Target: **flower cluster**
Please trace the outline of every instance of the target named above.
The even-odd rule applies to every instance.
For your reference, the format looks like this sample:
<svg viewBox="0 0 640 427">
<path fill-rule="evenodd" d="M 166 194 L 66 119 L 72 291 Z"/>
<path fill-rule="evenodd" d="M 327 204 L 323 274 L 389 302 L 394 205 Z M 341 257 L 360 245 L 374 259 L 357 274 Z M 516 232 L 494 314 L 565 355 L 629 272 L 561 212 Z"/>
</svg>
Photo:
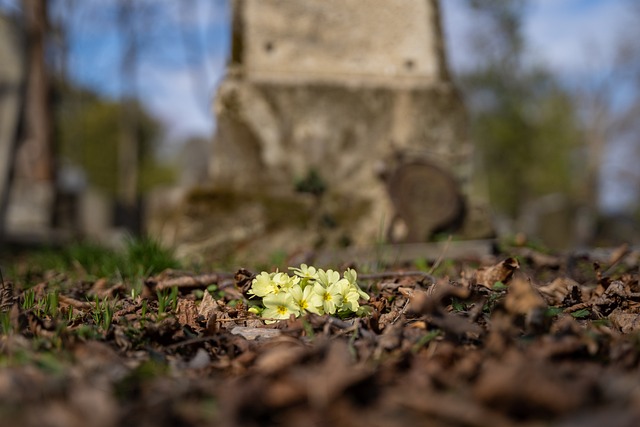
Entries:
<svg viewBox="0 0 640 427">
<path fill-rule="evenodd" d="M 336 270 L 324 270 L 303 264 L 298 268 L 289 268 L 294 272 L 292 276 L 282 272 L 269 273 L 263 272 L 253 279 L 249 294 L 262 298 L 264 308 L 253 307 L 250 311 L 261 315 L 269 324 L 279 319 L 288 319 L 292 314 L 296 317 L 306 313 L 341 315 L 360 312 L 362 308 L 359 303 L 360 299 L 368 300 L 369 296 L 357 285 L 357 274 L 355 270 L 349 269 L 344 273 L 342 278 Z"/>
</svg>

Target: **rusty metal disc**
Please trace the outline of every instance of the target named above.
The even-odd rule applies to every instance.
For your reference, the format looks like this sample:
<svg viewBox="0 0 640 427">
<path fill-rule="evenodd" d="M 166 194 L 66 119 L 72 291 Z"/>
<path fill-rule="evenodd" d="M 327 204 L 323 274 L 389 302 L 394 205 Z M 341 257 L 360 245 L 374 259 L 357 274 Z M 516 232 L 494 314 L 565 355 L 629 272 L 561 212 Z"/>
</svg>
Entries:
<svg viewBox="0 0 640 427">
<path fill-rule="evenodd" d="M 455 178 L 448 172 L 424 160 L 401 163 L 391 174 L 388 181 L 389 194 L 395 210 L 395 217 L 388 232 L 388 236 L 392 242 L 400 240 L 410 242 L 426 241 L 438 231 L 455 229 L 460 224 L 464 214 L 464 201 Z M 403 235 L 398 237 L 393 228 L 398 226 L 400 220 L 404 229 Z"/>
</svg>

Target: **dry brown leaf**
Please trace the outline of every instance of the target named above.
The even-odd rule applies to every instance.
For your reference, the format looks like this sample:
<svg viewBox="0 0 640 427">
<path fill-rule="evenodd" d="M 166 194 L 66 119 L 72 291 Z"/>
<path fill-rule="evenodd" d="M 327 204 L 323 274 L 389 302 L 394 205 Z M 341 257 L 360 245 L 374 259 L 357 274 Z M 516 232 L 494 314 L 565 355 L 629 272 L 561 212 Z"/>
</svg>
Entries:
<svg viewBox="0 0 640 427">
<path fill-rule="evenodd" d="M 200 326 L 197 321 L 198 317 L 198 308 L 196 305 L 195 301 L 190 300 L 182 298 L 179 298 L 177 304 L 176 315 L 178 322 L 182 325 L 187 325 L 196 331 L 200 329 Z"/>
<path fill-rule="evenodd" d="M 235 335 L 239 335 L 243 337 L 248 340 L 267 339 L 277 337 L 283 333 L 280 330 L 267 328 L 245 327 L 237 326 L 232 328 L 230 332 Z"/>
<path fill-rule="evenodd" d="M 306 354 L 305 348 L 290 342 L 291 341 L 283 341 L 263 352 L 258 356 L 254 366 L 257 371 L 263 375 L 271 375 L 291 367 L 298 363 L 302 357 Z"/>
<path fill-rule="evenodd" d="M 410 298 L 409 312 L 417 314 L 427 314 L 439 311 L 443 308 L 443 301 L 448 298 L 455 297 L 461 299 L 465 299 L 469 297 L 471 292 L 467 287 L 455 286 L 444 283 L 438 283 L 432 287 L 429 291 L 415 290 Z"/>
<path fill-rule="evenodd" d="M 531 283 L 530 279 L 522 275 L 516 275 L 510 283 L 505 300 L 505 307 L 510 314 L 521 315 L 527 315 L 536 310 L 543 310 L 548 306 L 540 294 Z"/>
<path fill-rule="evenodd" d="M 542 332 L 548 328 L 549 324 L 549 320 L 545 315 L 547 304 L 540 294 L 531 283 L 531 280 L 519 274 L 511 280 L 504 303 L 505 309 L 515 317 L 524 317 L 525 322 L 525 326 L 528 332 L 533 332 L 537 333 Z"/>
<path fill-rule="evenodd" d="M 94 284 L 89 291 L 88 295 L 92 296 L 96 296 L 101 299 L 108 298 L 112 298 L 120 291 L 125 289 L 124 284 L 120 283 L 115 284 L 111 285 L 106 278 L 99 278 Z"/>
<path fill-rule="evenodd" d="M 219 305 L 209 292 L 205 289 L 202 301 L 198 307 L 198 315 L 208 320 L 212 315 L 217 313 L 221 311 Z"/>
<path fill-rule="evenodd" d="M 61 307 L 71 306 L 75 309 L 85 311 L 89 311 L 95 309 L 95 304 L 90 302 L 82 301 L 60 294 L 58 297 L 59 301 Z"/>
<path fill-rule="evenodd" d="M 428 322 L 449 333 L 458 336 L 462 336 L 468 334 L 478 335 L 482 333 L 482 329 L 476 324 L 469 319 L 456 314 L 449 313 L 445 310 L 445 306 L 449 304 L 449 300 L 452 296 L 463 300 L 469 298 L 471 291 L 469 288 L 442 283 L 438 283 L 428 292 L 418 290 L 413 293 L 409 307 L 409 312 L 415 314 L 422 314 L 427 315 Z"/>
<path fill-rule="evenodd" d="M 640 314 L 636 313 L 626 313 L 617 308 L 610 313 L 608 317 L 614 327 L 624 334 L 628 334 L 640 331 Z"/>
<path fill-rule="evenodd" d="M 479 268 L 476 273 L 476 283 L 486 287 L 492 289 L 496 282 L 501 282 L 505 284 L 508 282 L 516 270 L 520 268 L 519 262 L 514 258 L 508 258 L 495 265 L 488 267 Z"/>
<path fill-rule="evenodd" d="M 511 350 L 503 360 L 492 360 L 486 363 L 474 388 L 474 394 L 478 400 L 494 408 L 500 408 L 506 412 L 513 415 L 532 413 L 544 416 L 565 414 L 580 407 L 589 397 L 590 390 L 586 387 L 577 388 L 548 370 L 547 365 L 536 364 Z"/>
<path fill-rule="evenodd" d="M 322 364 L 312 371 L 307 371 L 304 379 L 311 406 L 316 408 L 327 409 L 331 402 L 334 402 L 342 397 L 344 389 L 350 385 L 370 375 L 370 371 L 354 363 L 353 358 L 345 341 L 338 340 L 330 343 L 328 351 Z"/>
<path fill-rule="evenodd" d="M 579 289 L 579 284 L 572 279 L 565 277 L 557 277 L 552 282 L 537 288 L 543 295 L 550 305 L 559 305 L 569 293 L 572 288 L 577 286 Z"/>
</svg>

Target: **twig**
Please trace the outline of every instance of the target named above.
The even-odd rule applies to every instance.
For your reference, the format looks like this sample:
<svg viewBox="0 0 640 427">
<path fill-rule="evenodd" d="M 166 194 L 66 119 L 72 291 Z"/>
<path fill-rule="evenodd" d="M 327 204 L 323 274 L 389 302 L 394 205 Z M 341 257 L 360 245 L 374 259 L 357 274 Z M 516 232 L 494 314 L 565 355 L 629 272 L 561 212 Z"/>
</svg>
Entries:
<svg viewBox="0 0 640 427">
<path fill-rule="evenodd" d="M 620 263 L 625 257 L 631 253 L 631 249 L 630 249 L 628 244 L 625 243 L 614 251 L 609 261 L 609 265 L 602 273 L 603 276 L 605 276 L 612 271 L 614 267 Z"/>
<path fill-rule="evenodd" d="M 447 251 L 452 239 L 452 235 L 449 235 L 446 243 L 438 257 L 436 261 L 432 266 L 428 273 L 424 273 L 424 277 L 428 277 L 431 282 L 434 283 L 436 282 L 434 277 L 431 275 L 439 265 L 444 257 Z M 399 314 L 392 320 L 391 324 L 395 324 L 398 319 L 403 315 L 404 315 L 407 309 L 410 302 L 410 298 L 407 298 Z"/>
<path fill-rule="evenodd" d="M 441 263 L 444 256 L 448 250 L 450 244 L 452 240 L 452 236 L 451 233 L 448 237 L 447 241 L 441 252 L 438 257 L 435 263 L 434 263 L 429 271 L 431 275 L 440 264 Z"/>
<path fill-rule="evenodd" d="M 358 275 L 358 279 L 367 280 L 376 280 L 389 278 L 412 277 L 420 277 L 425 278 L 429 280 L 433 283 L 437 282 L 436 281 L 435 277 L 429 273 L 421 271 L 403 271 L 401 272 L 384 272 Z"/>
<path fill-rule="evenodd" d="M 407 298 L 401 310 L 396 317 L 392 320 L 391 325 L 395 324 L 398 319 L 405 313 L 408 306 L 410 302 L 410 300 L 411 299 Z"/>
<path fill-rule="evenodd" d="M 229 273 L 210 273 L 196 276 L 185 276 L 163 280 L 159 282 L 155 285 L 155 290 L 161 291 L 165 289 L 174 287 L 185 288 L 199 288 L 208 286 L 216 283 L 222 279 L 233 277 L 233 275 Z"/>
<path fill-rule="evenodd" d="M 219 335 L 211 335 L 209 336 L 201 337 L 197 337 L 189 339 L 182 341 L 166 346 L 167 349 L 174 349 L 185 346 L 193 344 L 196 344 L 209 341 L 214 340 L 219 338 Z"/>
</svg>

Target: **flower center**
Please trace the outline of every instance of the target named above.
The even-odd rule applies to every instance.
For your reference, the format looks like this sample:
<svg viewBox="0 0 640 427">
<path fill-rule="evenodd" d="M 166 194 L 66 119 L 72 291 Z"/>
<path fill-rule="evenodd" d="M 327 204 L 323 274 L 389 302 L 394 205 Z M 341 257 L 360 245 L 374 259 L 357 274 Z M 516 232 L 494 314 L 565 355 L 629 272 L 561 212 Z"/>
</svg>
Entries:
<svg viewBox="0 0 640 427">
<path fill-rule="evenodd" d="M 282 315 L 286 315 L 288 311 L 287 307 L 285 306 L 281 306 L 281 305 L 277 307 L 277 310 L 278 314 Z"/>
</svg>

